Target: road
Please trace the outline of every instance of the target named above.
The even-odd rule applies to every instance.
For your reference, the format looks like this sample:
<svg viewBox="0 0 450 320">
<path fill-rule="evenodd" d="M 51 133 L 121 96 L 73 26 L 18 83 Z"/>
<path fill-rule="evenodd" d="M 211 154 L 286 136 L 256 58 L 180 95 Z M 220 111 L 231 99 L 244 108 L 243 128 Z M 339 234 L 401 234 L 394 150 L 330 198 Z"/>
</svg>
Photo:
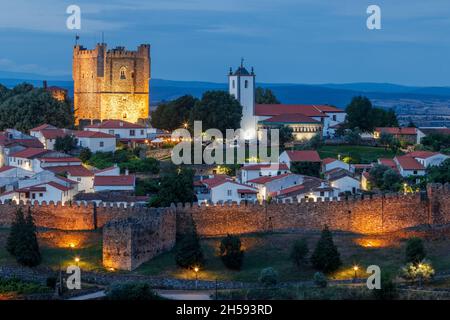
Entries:
<svg viewBox="0 0 450 320">
<path fill-rule="evenodd" d="M 155 290 L 155 293 L 167 299 L 174 300 L 211 300 L 210 295 L 214 292 L 210 291 L 188 290 Z M 89 300 L 101 298 L 105 297 L 105 290 L 96 292 L 80 296 L 69 298 L 68 300 L 78 301 L 83 300 Z"/>
</svg>

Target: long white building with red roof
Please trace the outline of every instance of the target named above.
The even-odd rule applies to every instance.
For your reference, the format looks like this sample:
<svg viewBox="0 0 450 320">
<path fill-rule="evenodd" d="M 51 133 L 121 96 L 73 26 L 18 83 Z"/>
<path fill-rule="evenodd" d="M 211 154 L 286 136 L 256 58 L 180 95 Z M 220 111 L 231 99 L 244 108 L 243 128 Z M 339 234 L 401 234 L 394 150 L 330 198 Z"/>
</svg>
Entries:
<svg viewBox="0 0 450 320">
<path fill-rule="evenodd" d="M 316 105 L 288 104 L 256 104 L 255 99 L 255 74 L 252 68 L 250 73 L 244 66 L 242 61 L 241 65 L 233 72 L 231 68 L 228 76 L 229 86 L 229 93 L 239 101 L 243 108 L 243 115 L 241 121 L 241 129 L 246 140 L 251 140 L 257 138 L 260 134 L 262 129 L 266 129 L 279 128 L 283 126 L 287 126 L 292 128 L 294 137 L 297 140 L 309 139 L 318 134 L 326 137 L 330 137 L 334 135 L 336 126 L 344 122 L 346 115 L 344 110 L 326 104 Z"/>
</svg>

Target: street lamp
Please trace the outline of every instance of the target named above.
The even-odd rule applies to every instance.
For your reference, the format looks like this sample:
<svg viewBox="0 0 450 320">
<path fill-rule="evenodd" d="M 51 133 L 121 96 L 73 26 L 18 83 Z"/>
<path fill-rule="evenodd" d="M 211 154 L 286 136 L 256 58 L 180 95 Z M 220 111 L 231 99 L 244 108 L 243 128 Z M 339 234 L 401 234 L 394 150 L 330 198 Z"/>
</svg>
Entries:
<svg viewBox="0 0 450 320">
<path fill-rule="evenodd" d="M 195 277 L 195 287 L 197 290 L 198 286 L 198 277 L 199 267 L 195 266 L 197 267 L 194 267 Z"/>
<path fill-rule="evenodd" d="M 76 263 L 77 267 L 79 265 L 80 259 L 79 257 L 75 257 L 75 259 L 74 259 Z"/>
<path fill-rule="evenodd" d="M 355 281 L 357 277 L 357 272 L 359 268 L 356 264 L 354 267 L 353 265 L 354 275 L 354 276 Z"/>
</svg>

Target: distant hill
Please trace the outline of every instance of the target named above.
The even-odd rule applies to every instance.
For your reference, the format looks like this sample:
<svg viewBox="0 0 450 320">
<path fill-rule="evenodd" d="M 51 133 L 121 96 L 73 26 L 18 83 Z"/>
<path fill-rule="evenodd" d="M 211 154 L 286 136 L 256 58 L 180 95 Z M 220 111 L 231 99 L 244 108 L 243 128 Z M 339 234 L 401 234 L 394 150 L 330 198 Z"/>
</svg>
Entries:
<svg viewBox="0 0 450 320">
<path fill-rule="evenodd" d="M 403 101 L 407 100 L 422 101 L 435 101 L 450 100 L 450 87 L 416 87 L 385 83 L 359 83 L 337 84 L 321 84 L 317 85 L 272 83 L 258 83 L 259 86 L 272 89 L 279 100 L 283 103 L 329 104 L 344 108 L 355 95 L 364 95 L 375 101 L 379 105 L 383 106 L 383 101 L 389 101 L 391 106 L 392 101 Z M 199 98 L 206 90 L 227 90 L 227 85 L 223 83 L 188 81 L 177 81 L 158 79 L 152 79 L 150 83 L 151 89 L 150 95 L 152 105 L 171 100 L 188 93 Z M 8 87 L 12 87 L 23 82 L 27 82 L 37 86 L 42 86 L 42 80 L 46 79 L 49 85 L 59 86 L 67 89 L 70 96 L 73 96 L 73 82 L 68 79 L 57 79 L 45 76 L 0 71 L 0 83 Z"/>
</svg>

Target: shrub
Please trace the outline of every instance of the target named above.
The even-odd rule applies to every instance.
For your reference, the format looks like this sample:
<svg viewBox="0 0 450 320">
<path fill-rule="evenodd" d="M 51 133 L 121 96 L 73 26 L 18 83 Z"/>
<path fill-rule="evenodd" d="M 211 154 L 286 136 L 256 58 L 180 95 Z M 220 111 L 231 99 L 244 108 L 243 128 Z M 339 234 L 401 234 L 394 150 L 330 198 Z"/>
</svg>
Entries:
<svg viewBox="0 0 450 320">
<path fill-rule="evenodd" d="M 391 300 L 395 299 L 398 295 L 397 288 L 390 275 L 385 273 L 382 273 L 381 278 L 381 288 L 379 289 L 373 289 L 372 292 L 375 299 L 380 300 Z"/>
<path fill-rule="evenodd" d="M 274 269 L 271 267 L 266 268 L 262 269 L 259 278 L 259 282 L 265 286 L 272 286 L 277 284 L 278 280 L 278 272 Z"/>
<path fill-rule="evenodd" d="M 222 261 L 227 268 L 231 269 L 240 270 L 243 264 L 244 252 L 241 248 L 241 241 L 239 237 L 231 235 L 227 235 L 220 243 L 220 254 Z"/>
<path fill-rule="evenodd" d="M 88 148 L 85 147 L 80 150 L 79 159 L 84 163 L 88 161 L 91 158 L 92 154 L 91 150 Z"/>
<path fill-rule="evenodd" d="M 187 235 L 182 238 L 176 251 L 175 259 L 178 266 L 185 268 L 191 268 L 195 266 L 201 267 L 204 263 L 204 257 L 198 237 L 196 233 L 192 233 Z"/>
<path fill-rule="evenodd" d="M 326 288 L 328 283 L 326 276 L 321 272 L 316 272 L 313 277 L 314 283 L 315 285 L 321 288 Z"/>
<path fill-rule="evenodd" d="M 434 276 L 435 272 L 430 262 L 424 260 L 418 263 L 408 262 L 401 270 L 401 277 L 408 280 L 417 281 L 421 282 L 422 281 L 428 281 Z"/>
<path fill-rule="evenodd" d="M 408 239 L 406 246 L 405 252 L 406 256 L 406 262 L 410 262 L 416 264 L 423 260 L 426 256 L 426 252 L 424 247 L 423 240 L 420 238 L 415 237 Z"/>
<path fill-rule="evenodd" d="M 318 270 L 323 272 L 328 273 L 332 272 L 338 269 L 342 264 L 338 250 L 333 241 L 332 234 L 326 225 L 322 232 L 321 236 L 313 253 L 311 257 L 311 261 L 314 267 Z"/>
<path fill-rule="evenodd" d="M 55 289 L 56 287 L 57 281 L 57 277 L 53 276 L 49 276 L 51 277 L 47 277 L 46 281 L 46 285 L 48 288 Z"/>
<path fill-rule="evenodd" d="M 299 267 L 304 263 L 305 263 L 307 255 L 308 255 L 309 251 L 308 245 L 306 239 L 300 239 L 295 242 L 292 247 L 290 257 L 294 264 L 298 267 Z"/>
<path fill-rule="evenodd" d="M 162 298 L 152 291 L 147 283 L 137 282 L 128 282 L 124 283 L 116 283 L 112 285 L 107 291 L 107 299 L 112 300 L 130 300 L 134 301 L 139 300 L 161 300 Z"/>
</svg>

